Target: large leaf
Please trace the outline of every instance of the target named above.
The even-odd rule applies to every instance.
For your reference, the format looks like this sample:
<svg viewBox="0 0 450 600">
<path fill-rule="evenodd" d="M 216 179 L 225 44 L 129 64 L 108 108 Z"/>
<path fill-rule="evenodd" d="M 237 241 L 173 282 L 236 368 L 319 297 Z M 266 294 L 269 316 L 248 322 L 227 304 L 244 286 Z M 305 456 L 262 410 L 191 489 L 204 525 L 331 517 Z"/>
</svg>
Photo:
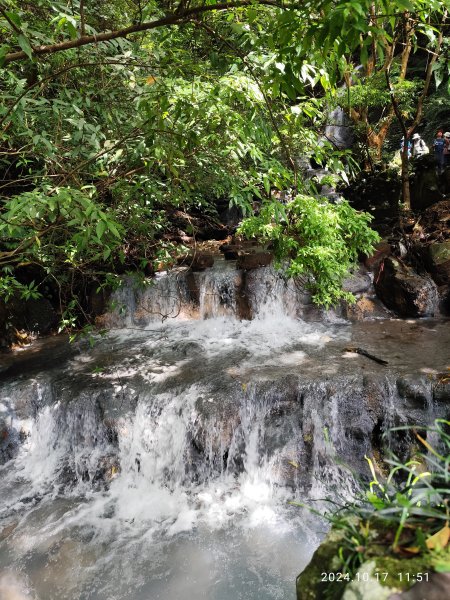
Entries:
<svg viewBox="0 0 450 600">
<path fill-rule="evenodd" d="M 26 54 L 31 60 L 33 57 L 33 50 L 28 39 L 25 35 L 21 34 L 20 33 L 17 38 L 18 43 L 21 48 Z"/>
</svg>

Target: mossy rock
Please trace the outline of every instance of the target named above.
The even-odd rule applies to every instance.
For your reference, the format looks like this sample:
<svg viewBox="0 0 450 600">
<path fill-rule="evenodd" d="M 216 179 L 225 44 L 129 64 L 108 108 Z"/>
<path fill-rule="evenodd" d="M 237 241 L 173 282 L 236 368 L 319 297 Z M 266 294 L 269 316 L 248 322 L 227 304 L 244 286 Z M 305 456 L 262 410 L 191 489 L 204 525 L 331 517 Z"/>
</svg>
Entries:
<svg viewBox="0 0 450 600">
<path fill-rule="evenodd" d="M 337 529 L 332 529 L 316 551 L 307 567 L 297 578 L 296 584 L 297 600 L 384 600 L 394 593 L 407 590 L 413 586 L 415 581 L 414 576 L 419 573 L 430 573 L 435 570 L 429 556 L 422 556 L 405 557 L 386 554 L 388 550 L 385 544 L 375 543 L 386 534 L 386 524 L 383 520 L 376 523 L 376 536 L 368 547 L 366 552 L 367 560 L 351 578 L 350 582 L 343 576 L 339 582 L 337 574 L 342 572 L 342 568 L 339 563 L 338 554 L 343 539 L 344 531 Z M 336 574 L 330 582 L 330 572 Z"/>
<path fill-rule="evenodd" d="M 388 587 L 384 581 L 384 572 L 379 570 L 376 559 L 366 562 L 360 567 L 353 577 L 352 582 L 347 585 L 341 600 L 387 600 L 391 595 L 399 590 L 397 586 Z"/>
<path fill-rule="evenodd" d="M 409 589 L 414 583 L 412 576 L 421 573 L 431 572 L 431 570 L 428 557 L 420 556 L 410 558 L 389 556 L 382 556 L 374 559 L 375 563 L 375 572 L 379 574 L 380 582 L 387 587 L 394 587 L 403 590 Z"/>
<path fill-rule="evenodd" d="M 340 569 L 333 569 L 338 553 L 344 533 L 339 530 L 332 529 L 324 540 L 315 552 L 311 560 L 303 572 L 297 577 L 296 584 L 297 600 L 322 600 L 326 598 L 328 600 L 339 600 L 342 596 L 344 590 L 345 582 L 333 583 L 322 581 L 322 573 L 329 573 Z"/>
</svg>

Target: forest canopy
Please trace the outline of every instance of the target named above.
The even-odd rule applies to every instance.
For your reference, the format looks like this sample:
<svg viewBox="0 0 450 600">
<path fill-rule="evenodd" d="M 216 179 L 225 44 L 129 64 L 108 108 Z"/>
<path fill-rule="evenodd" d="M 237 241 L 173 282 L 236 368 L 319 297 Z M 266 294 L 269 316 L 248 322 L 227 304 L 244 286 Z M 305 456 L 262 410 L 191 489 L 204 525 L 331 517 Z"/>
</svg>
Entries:
<svg viewBox="0 0 450 600">
<path fill-rule="evenodd" d="M 302 174 L 309 160 L 327 166 L 331 176 L 347 181 L 365 159 L 379 160 L 390 126 L 396 118 L 408 137 L 419 123 L 430 86 L 448 85 L 447 0 L 277 2 L 272 0 L 223 2 L 103 0 L 0 0 L 0 171 L 0 291 L 4 302 L 38 296 L 50 288 L 56 293 L 63 327 L 75 327 L 90 319 L 83 299 L 87 285 L 110 285 L 127 270 L 150 274 L 162 264 L 170 264 L 186 249 L 166 237 L 175 213 L 200 214 L 217 224 L 221 205 L 235 205 L 243 216 L 240 233 L 273 244 L 278 259 L 293 276 L 306 275 L 316 301 L 327 306 L 345 295 L 340 287 L 343 279 L 360 252 L 370 252 L 378 236 L 369 227 L 370 216 L 355 212 L 344 200 L 335 205 L 319 195 L 317 183 Z M 339 104 L 354 122 L 366 156 L 356 157 L 338 148 L 323 135 L 327 114 Z M 418 53 L 427 57 L 425 71 L 411 76 L 410 57 Z M 277 193 L 288 191 L 287 202 Z"/>
</svg>

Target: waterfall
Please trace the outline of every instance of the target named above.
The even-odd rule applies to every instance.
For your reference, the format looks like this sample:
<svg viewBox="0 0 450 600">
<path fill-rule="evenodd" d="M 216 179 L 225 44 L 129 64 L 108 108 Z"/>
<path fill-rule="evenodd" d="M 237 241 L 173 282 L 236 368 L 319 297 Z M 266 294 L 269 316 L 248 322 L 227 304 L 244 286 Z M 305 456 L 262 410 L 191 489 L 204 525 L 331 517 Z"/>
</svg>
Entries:
<svg viewBox="0 0 450 600">
<path fill-rule="evenodd" d="M 328 122 L 325 128 L 325 137 L 332 142 L 334 146 L 340 150 L 350 148 L 352 147 L 354 139 L 354 134 L 351 122 L 341 107 L 338 107 L 332 110 L 328 118 Z"/>
<path fill-rule="evenodd" d="M 184 595 L 212 600 L 294 598 L 294 578 L 309 559 L 324 532 L 324 523 L 293 503 L 313 502 L 316 508 L 327 495 L 345 502 L 358 488 L 358 478 L 368 476 L 365 456 L 380 448 L 382 433 L 391 425 L 424 424 L 445 413 L 445 403 L 440 402 L 429 369 L 444 370 L 450 339 L 446 324 L 382 322 L 353 325 L 342 323 L 307 323 L 300 318 L 307 303 L 303 290 L 282 278 L 269 267 L 245 273 L 224 262 L 217 269 L 193 274 L 183 270 L 161 277 L 143 291 L 125 285 L 115 295 L 116 306 L 125 304 L 126 312 L 117 308 L 109 317 L 118 327 L 89 350 L 81 341 L 68 352 L 63 342 L 18 355 L 16 366 L 1 370 L 0 411 L 0 476 L 3 484 L 0 502 L 0 593 L 10 600 L 14 593 L 38 600 L 178 599 Z M 350 342 L 388 360 L 389 368 L 344 350 Z M 408 344 L 400 348 L 391 342 L 400 329 Z M 437 346 L 434 354 L 422 351 L 432 343 Z"/>
<path fill-rule="evenodd" d="M 111 304 L 114 309 L 106 318 L 106 325 L 116 327 L 146 327 L 150 324 L 167 320 L 213 319 L 219 317 L 226 317 L 242 319 L 267 319 L 287 315 L 293 318 L 301 317 L 308 312 L 313 312 L 310 295 L 302 284 L 297 281 L 286 278 L 272 267 L 264 267 L 248 271 L 237 270 L 235 262 L 218 258 L 214 268 L 199 272 L 192 272 L 186 267 L 175 269 L 169 274 L 161 274 L 144 288 L 136 286 L 132 280 L 125 280 L 124 285 L 114 293 Z M 315 310 L 316 318 L 321 315 L 321 311 Z"/>
</svg>

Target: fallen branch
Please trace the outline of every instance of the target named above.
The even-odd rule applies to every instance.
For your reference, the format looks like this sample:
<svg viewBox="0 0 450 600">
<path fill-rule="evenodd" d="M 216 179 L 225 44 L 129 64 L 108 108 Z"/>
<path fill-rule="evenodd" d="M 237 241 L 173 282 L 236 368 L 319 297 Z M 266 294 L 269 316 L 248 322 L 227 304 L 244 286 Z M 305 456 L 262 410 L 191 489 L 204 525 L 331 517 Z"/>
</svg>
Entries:
<svg viewBox="0 0 450 600">
<path fill-rule="evenodd" d="M 368 358 L 379 364 L 387 365 L 388 361 L 382 359 L 371 354 L 365 350 L 359 347 L 348 347 L 344 348 L 345 353 L 346 352 L 350 352 L 359 354 Z"/>
</svg>

